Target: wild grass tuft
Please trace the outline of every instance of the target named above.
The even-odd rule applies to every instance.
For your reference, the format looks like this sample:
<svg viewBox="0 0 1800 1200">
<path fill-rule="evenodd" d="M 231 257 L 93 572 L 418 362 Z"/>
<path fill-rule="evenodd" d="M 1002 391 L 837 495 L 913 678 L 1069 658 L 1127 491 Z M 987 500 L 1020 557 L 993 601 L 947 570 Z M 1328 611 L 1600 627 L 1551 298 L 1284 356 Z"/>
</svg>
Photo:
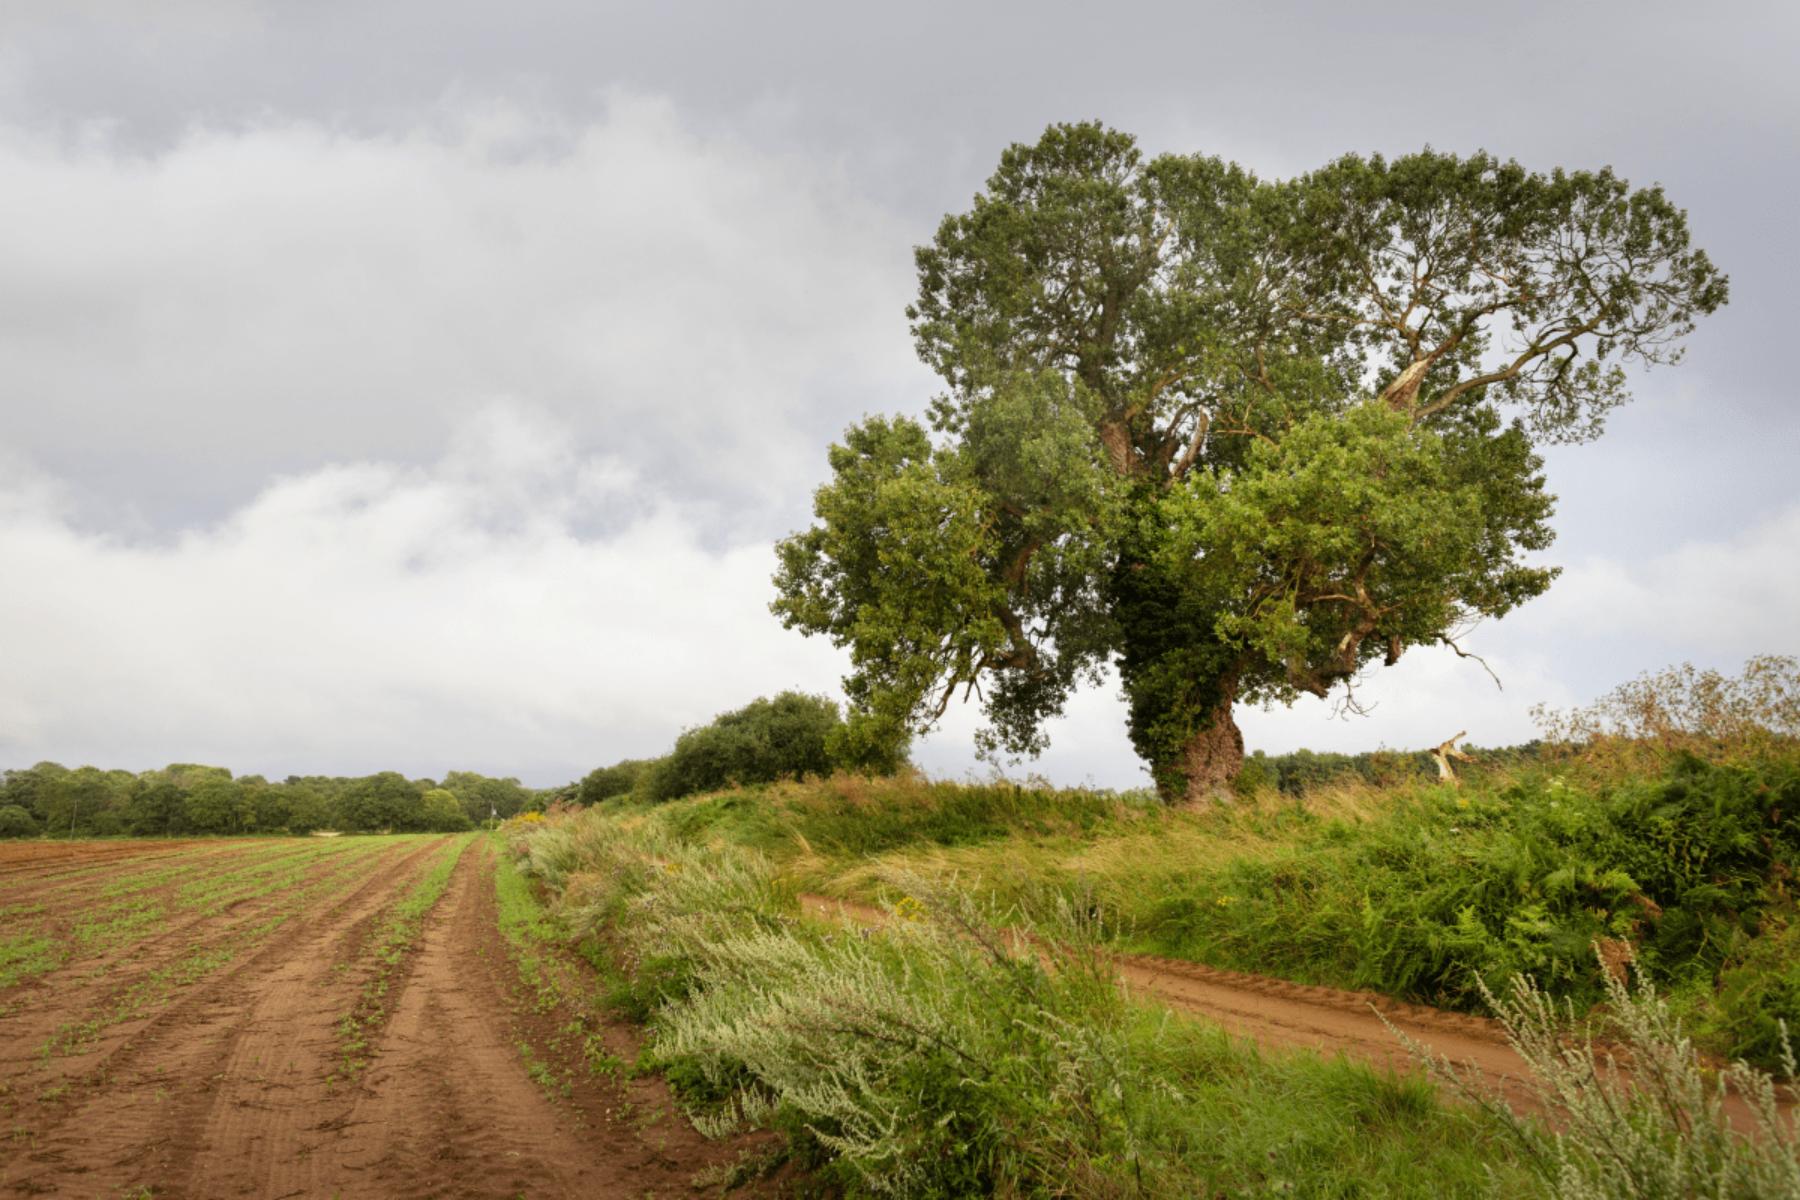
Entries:
<svg viewBox="0 0 1800 1200">
<path fill-rule="evenodd" d="M 1797 1062 L 1783 1025 L 1779 1056 L 1787 1087 L 1742 1060 L 1715 1071 L 1696 1050 L 1678 1017 L 1641 972 L 1633 986 L 1605 971 L 1607 999 L 1603 1018 L 1582 1024 L 1567 1001 L 1558 1002 L 1525 976 L 1515 978 L 1502 996 L 1482 988 L 1485 1001 L 1505 1027 L 1511 1044 L 1530 1068 L 1537 1102 L 1557 1119 L 1553 1129 L 1520 1118 L 1451 1065 L 1408 1043 L 1414 1054 L 1459 1093 L 1502 1123 L 1523 1151 L 1521 1157 L 1536 1178 L 1538 1194 L 1558 1200 L 1637 1200 L 1649 1197 L 1689 1197 L 1716 1200 L 1792 1200 L 1800 1195 L 1800 1132 L 1791 1104 Z M 1596 1042 L 1595 1026 L 1607 1040 Z"/>
</svg>

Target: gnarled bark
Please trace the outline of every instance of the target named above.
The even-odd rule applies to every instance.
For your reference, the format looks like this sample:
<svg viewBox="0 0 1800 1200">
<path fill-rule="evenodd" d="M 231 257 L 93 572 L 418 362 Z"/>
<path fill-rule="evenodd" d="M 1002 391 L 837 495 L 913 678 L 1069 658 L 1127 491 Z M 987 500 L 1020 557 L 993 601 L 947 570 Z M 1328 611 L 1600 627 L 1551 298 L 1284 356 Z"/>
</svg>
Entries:
<svg viewBox="0 0 1800 1200">
<path fill-rule="evenodd" d="M 1232 698 L 1228 693 L 1209 716 L 1208 723 L 1194 732 L 1180 751 L 1181 769 L 1187 781 L 1182 801 L 1191 804 L 1212 803 L 1229 797 L 1244 761 L 1244 742 L 1232 712 Z"/>
</svg>

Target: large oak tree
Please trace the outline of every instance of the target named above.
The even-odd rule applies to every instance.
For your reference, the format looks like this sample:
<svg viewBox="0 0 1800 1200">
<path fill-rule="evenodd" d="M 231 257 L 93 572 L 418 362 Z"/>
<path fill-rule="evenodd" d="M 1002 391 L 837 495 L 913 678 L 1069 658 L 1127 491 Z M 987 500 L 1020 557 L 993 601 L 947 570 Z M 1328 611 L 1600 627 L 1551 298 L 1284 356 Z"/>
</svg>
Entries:
<svg viewBox="0 0 1800 1200">
<path fill-rule="evenodd" d="M 1167 797 L 1202 797 L 1226 785 L 1242 761 L 1233 704 L 1328 695 L 1417 645 L 1450 644 L 1477 617 L 1498 617 L 1548 587 L 1556 572 L 1524 558 L 1552 540 L 1539 444 L 1591 439 L 1626 395 L 1627 368 L 1674 361 L 1696 318 L 1726 302 L 1727 281 L 1689 241 L 1685 215 L 1656 188 L 1633 189 L 1609 170 L 1537 173 L 1487 155 L 1348 156 L 1292 181 L 1265 181 L 1215 157 L 1141 154 L 1131 137 L 1095 124 L 1052 126 L 1036 144 L 1011 146 L 969 212 L 949 216 L 917 257 L 920 294 L 908 313 L 920 355 L 945 381 L 926 426 L 905 417 L 866 419 L 829 452 L 833 478 L 815 496 L 816 525 L 780 543 L 775 612 L 788 624 L 850 648 L 851 738 L 872 752 L 932 725 L 959 692 L 983 700 L 989 748 L 1033 753 L 1074 685 L 1116 663 L 1130 706 L 1130 735 Z"/>
</svg>

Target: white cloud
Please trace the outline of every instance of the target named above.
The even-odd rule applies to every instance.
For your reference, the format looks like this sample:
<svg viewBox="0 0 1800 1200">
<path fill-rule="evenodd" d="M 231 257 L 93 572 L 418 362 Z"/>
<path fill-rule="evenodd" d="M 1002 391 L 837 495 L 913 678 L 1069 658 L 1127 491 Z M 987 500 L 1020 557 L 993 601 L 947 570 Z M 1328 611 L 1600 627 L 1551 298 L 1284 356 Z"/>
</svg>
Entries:
<svg viewBox="0 0 1800 1200">
<path fill-rule="evenodd" d="M 555 782 L 606 760 L 664 749 L 680 727 L 784 686 L 831 691 L 840 668 L 830 647 L 785 633 L 766 611 L 773 558 L 765 541 L 709 550 L 681 510 L 658 503 L 606 535 L 584 536 L 574 526 L 578 513 L 630 488 L 633 477 L 613 461 L 564 453 L 561 429 L 507 405 L 473 417 L 442 460 L 423 469 L 378 462 L 336 465 L 277 480 L 224 520 L 157 545 L 79 532 L 46 503 L 43 486 L 0 490 L 0 555 L 11 582 L 0 594 L 7 678 L 0 718 L 0 755 L 10 764 L 44 757 L 138 767 L 191 758 L 271 773 L 398 768 L 430 773 L 461 765 Z M 480 444 L 505 447 L 506 471 L 468 460 L 479 430 Z"/>
<path fill-rule="evenodd" d="M 1532 618 L 1538 631 L 1673 649 L 1683 654 L 1726 658 L 1800 649 L 1796 617 L 1800 612 L 1800 503 L 1795 503 L 1719 540 L 1691 540 L 1666 553 L 1630 563 L 1602 557 L 1589 558 L 1569 568 Z"/>
</svg>

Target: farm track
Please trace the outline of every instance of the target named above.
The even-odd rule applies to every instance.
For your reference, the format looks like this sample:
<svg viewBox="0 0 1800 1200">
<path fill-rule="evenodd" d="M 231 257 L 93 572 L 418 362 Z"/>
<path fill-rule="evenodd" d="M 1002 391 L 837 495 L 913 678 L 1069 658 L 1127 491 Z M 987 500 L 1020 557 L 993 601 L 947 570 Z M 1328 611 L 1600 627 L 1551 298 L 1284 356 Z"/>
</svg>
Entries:
<svg viewBox="0 0 1800 1200">
<path fill-rule="evenodd" d="M 594 1075 L 577 1042 L 563 1035 L 572 1012 L 523 989 L 496 920 L 493 844 L 482 838 L 467 846 L 406 955 L 378 968 L 375 953 L 388 917 L 453 842 L 393 843 L 344 866 L 339 879 L 314 871 L 303 884 L 166 935 L 165 957 L 217 938 L 248 938 L 239 956 L 168 998 L 158 1009 L 110 1028 L 84 1053 L 40 1059 L 0 1020 L 0 1047 L 9 1097 L 1 1090 L 0 1195 L 137 1196 L 215 1200 L 234 1197 L 630 1197 L 692 1195 L 695 1170 L 732 1161 L 744 1143 L 709 1143 L 669 1107 L 662 1081 Z M 374 979 L 385 980 L 384 1019 L 364 1026 L 366 1067 L 350 1071 L 341 1022 Z M 574 972 L 584 1003 L 591 1005 L 592 976 Z M 632 1035 L 606 1028 L 605 1043 L 622 1050 Z M 288 918 L 257 939 L 258 924 L 282 917 Z"/>
<path fill-rule="evenodd" d="M 1421 1068 L 1395 1034 L 1396 1030 L 1437 1057 L 1449 1059 L 1467 1077 L 1503 1097 L 1517 1112 L 1542 1113 L 1527 1066 L 1507 1042 L 1503 1027 L 1490 1019 L 1403 1002 L 1379 994 L 1310 985 L 1154 956 L 1112 953 L 1120 982 L 1132 994 L 1205 1019 L 1266 1049 L 1313 1051 L 1326 1056 L 1341 1055 L 1382 1070 L 1411 1074 Z M 879 926 L 892 919 L 885 910 L 872 905 L 809 894 L 801 896 L 802 909 L 816 917 Z M 1734 1123 L 1747 1134 L 1755 1129 L 1749 1107 L 1736 1095 L 1727 1098 L 1727 1110 Z"/>
</svg>

